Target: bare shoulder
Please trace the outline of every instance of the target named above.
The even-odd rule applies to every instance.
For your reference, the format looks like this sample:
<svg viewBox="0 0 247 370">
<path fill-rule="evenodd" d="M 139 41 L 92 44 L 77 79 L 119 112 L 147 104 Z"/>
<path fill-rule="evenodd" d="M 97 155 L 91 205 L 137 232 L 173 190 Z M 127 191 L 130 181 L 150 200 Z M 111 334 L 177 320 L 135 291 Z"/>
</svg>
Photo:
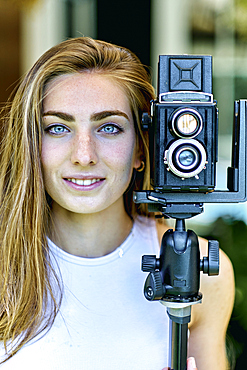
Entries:
<svg viewBox="0 0 247 370">
<path fill-rule="evenodd" d="M 225 294 L 228 292 L 228 294 L 234 294 L 234 273 L 232 264 L 230 260 L 226 254 L 220 248 L 220 270 L 218 276 L 209 276 L 202 273 L 201 279 L 202 289 L 211 289 L 212 284 L 213 285 L 218 288 L 220 288 L 221 292 Z M 206 255 L 207 255 L 208 251 L 208 241 L 199 237 L 201 258 Z"/>
<path fill-rule="evenodd" d="M 235 291 L 234 273 L 232 263 L 226 254 L 220 249 L 220 270 L 218 276 L 210 276 L 201 273 L 201 284 L 200 290 L 203 295 L 203 303 L 193 308 L 193 322 L 207 319 L 208 316 L 211 321 L 213 315 L 223 326 L 227 326 L 232 310 L 234 301 Z M 207 255 L 208 251 L 208 241 L 204 239 L 200 238 L 200 248 L 201 258 Z M 219 316 L 216 316 L 218 312 Z"/>
<path fill-rule="evenodd" d="M 197 364 L 198 368 L 203 370 L 208 368 L 213 369 L 222 370 L 227 368 L 227 359 L 225 345 L 225 340 L 226 332 L 233 307 L 235 294 L 235 287 L 233 267 L 230 260 L 224 252 L 220 249 L 220 271 L 218 276 L 210 276 L 200 273 L 201 280 L 200 289 L 203 295 L 202 303 L 192 307 L 192 319 L 190 325 L 190 356 L 195 356 L 197 360 Z M 208 242 L 203 239 L 199 239 L 200 245 L 201 258 L 207 255 L 208 249 Z"/>
</svg>

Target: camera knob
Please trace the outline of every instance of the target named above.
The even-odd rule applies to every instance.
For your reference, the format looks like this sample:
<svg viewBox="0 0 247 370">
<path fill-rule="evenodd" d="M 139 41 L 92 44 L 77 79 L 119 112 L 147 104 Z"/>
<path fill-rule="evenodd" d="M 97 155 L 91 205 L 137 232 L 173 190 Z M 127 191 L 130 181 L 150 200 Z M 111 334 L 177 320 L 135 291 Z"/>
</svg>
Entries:
<svg viewBox="0 0 247 370">
<path fill-rule="evenodd" d="M 149 115 L 148 113 L 143 113 L 142 118 L 142 129 L 143 131 L 147 131 L 148 130 L 150 125 L 152 121 L 152 119 Z"/>
<path fill-rule="evenodd" d="M 201 270 L 204 272 L 202 273 L 206 273 L 210 276 L 218 275 L 219 273 L 219 245 L 218 241 L 214 240 L 209 240 L 208 243 L 208 257 L 204 257 L 202 261 L 201 259 Z"/>
<path fill-rule="evenodd" d="M 155 255 L 146 255 L 142 256 L 142 266 L 141 268 L 143 272 L 152 272 L 159 268 L 159 259 L 157 259 Z"/>
<path fill-rule="evenodd" d="M 163 298 L 165 290 L 163 287 L 161 276 L 161 275 L 159 271 L 154 271 L 156 272 L 151 272 L 148 276 L 145 283 L 144 290 L 144 295 L 147 300 L 151 301 L 155 300 L 159 300 Z"/>
</svg>

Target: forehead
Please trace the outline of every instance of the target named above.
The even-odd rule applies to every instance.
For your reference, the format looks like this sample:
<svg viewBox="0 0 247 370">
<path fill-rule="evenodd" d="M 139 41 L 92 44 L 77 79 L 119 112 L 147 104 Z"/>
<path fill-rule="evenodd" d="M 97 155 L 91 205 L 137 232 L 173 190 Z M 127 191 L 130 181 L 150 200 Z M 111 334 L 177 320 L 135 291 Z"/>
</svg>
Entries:
<svg viewBox="0 0 247 370">
<path fill-rule="evenodd" d="M 79 106 L 90 109 L 119 109 L 121 108 L 127 110 L 130 114 L 131 108 L 127 94 L 118 82 L 112 78 L 103 74 L 88 72 L 80 72 L 82 73 L 68 74 L 56 77 L 46 85 L 44 96 L 44 110 L 62 107 L 66 109 L 78 110 Z"/>
</svg>

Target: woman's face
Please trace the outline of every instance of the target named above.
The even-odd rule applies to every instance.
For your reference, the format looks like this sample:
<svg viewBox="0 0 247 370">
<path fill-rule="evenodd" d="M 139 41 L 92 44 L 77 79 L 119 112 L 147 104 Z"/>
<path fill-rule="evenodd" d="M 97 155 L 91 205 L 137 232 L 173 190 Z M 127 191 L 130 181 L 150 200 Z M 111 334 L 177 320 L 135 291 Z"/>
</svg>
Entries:
<svg viewBox="0 0 247 370">
<path fill-rule="evenodd" d="M 57 77 L 47 85 L 43 106 L 43 121 L 44 131 L 42 143 L 42 163 L 45 187 L 47 192 L 54 201 L 56 212 L 64 210 L 75 213 L 93 213 L 102 211 L 112 206 L 123 207 L 123 195 L 131 180 L 133 169 L 140 166 L 140 160 L 136 150 L 136 137 L 131 109 L 126 94 L 112 79 L 101 74 L 83 72 L 85 73 L 70 74 Z"/>
</svg>

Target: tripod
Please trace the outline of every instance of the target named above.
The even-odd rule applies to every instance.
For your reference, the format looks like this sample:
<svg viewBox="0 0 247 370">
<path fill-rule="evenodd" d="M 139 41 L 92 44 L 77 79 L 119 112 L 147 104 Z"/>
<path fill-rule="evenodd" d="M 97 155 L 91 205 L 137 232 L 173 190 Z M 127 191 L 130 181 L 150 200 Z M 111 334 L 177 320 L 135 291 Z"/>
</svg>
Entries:
<svg viewBox="0 0 247 370">
<path fill-rule="evenodd" d="M 201 301 L 202 297 L 199 291 L 200 271 L 212 275 L 217 275 L 219 271 L 219 253 L 218 242 L 210 241 L 208 245 L 208 256 L 200 260 L 198 239 L 194 232 L 185 230 L 185 219 L 193 217 L 202 213 L 204 203 L 234 203 L 245 202 L 247 198 L 247 137 L 246 130 L 247 104 L 246 100 L 236 101 L 234 105 L 234 119 L 232 145 L 232 165 L 228 168 L 227 185 L 228 190 L 221 190 L 207 191 L 199 186 L 199 191 L 190 186 L 182 192 L 177 188 L 181 178 L 171 177 L 167 183 L 168 172 L 163 165 L 164 139 L 164 131 L 167 126 L 167 134 L 170 129 L 164 114 L 161 119 L 161 112 L 166 111 L 168 105 L 161 99 L 160 103 L 153 103 L 153 117 L 144 119 L 144 129 L 149 128 L 151 142 L 160 149 L 152 153 L 151 163 L 155 165 L 153 172 L 152 179 L 154 190 L 134 192 L 133 198 L 135 203 L 147 203 L 149 212 L 160 212 L 165 216 L 176 219 L 176 226 L 175 231 L 169 230 L 164 234 L 161 247 L 160 259 L 153 256 L 143 256 L 142 270 L 150 272 L 146 280 L 144 291 L 145 296 L 149 301 L 158 300 L 167 307 L 167 311 L 172 323 L 170 357 L 170 365 L 172 370 L 186 370 L 187 344 L 187 332 L 190 319 L 191 306 Z M 161 76 L 167 76 L 165 69 L 168 63 L 161 72 Z M 164 77 L 163 88 L 169 87 Z"/>
<path fill-rule="evenodd" d="M 142 271 L 149 272 L 144 288 L 144 295 L 149 301 L 158 300 L 167 308 L 167 313 L 170 319 L 170 363 L 169 365 L 172 370 L 186 370 L 187 355 L 188 325 L 191 319 L 191 306 L 202 301 L 202 295 L 199 291 L 200 279 L 200 270 L 209 275 L 217 275 L 219 272 L 219 247 L 217 241 L 209 241 L 208 248 L 208 256 L 200 260 L 199 244 L 197 235 L 191 230 L 185 231 L 185 220 L 176 218 L 176 225 L 174 231 L 170 229 L 164 234 L 161 245 L 160 258 L 152 255 L 146 255 L 142 257 Z"/>
</svg>

